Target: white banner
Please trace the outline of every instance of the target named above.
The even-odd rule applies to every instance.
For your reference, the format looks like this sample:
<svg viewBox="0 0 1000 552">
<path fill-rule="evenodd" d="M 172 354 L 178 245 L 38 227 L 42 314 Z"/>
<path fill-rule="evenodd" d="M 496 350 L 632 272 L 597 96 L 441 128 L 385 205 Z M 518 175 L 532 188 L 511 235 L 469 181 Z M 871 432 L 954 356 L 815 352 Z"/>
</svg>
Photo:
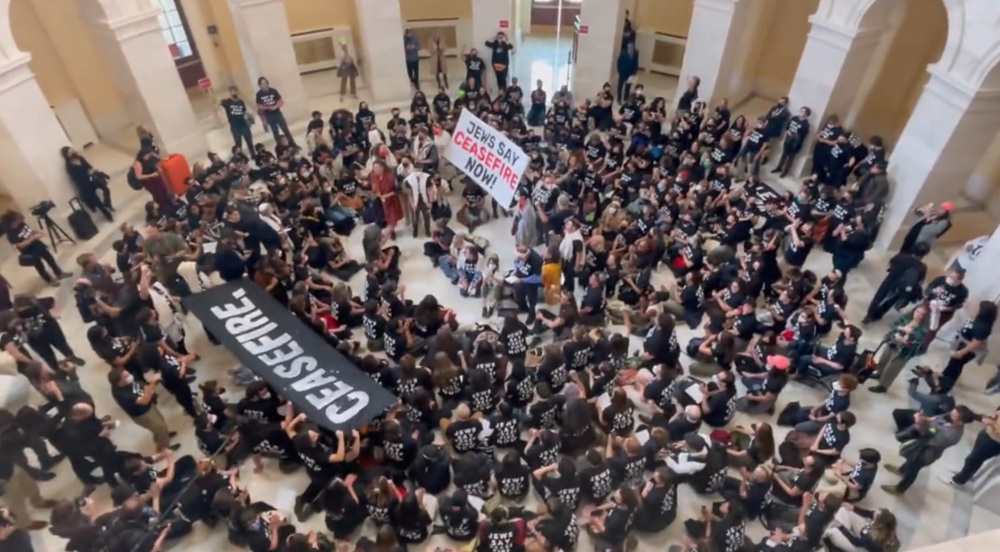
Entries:
<svg viewBox="0 0 1000 552">
<path fill-rule="evenodd" d="M 450 142 L 444 153 L 445 158 L 483 188 L 504 208 L 510 208 L 514 203 L 515 191 L 528 164 L 528 157 L 523 150 L 497 130 L 477 117 L 467 109 L 463 110 Z"/>
</svg>

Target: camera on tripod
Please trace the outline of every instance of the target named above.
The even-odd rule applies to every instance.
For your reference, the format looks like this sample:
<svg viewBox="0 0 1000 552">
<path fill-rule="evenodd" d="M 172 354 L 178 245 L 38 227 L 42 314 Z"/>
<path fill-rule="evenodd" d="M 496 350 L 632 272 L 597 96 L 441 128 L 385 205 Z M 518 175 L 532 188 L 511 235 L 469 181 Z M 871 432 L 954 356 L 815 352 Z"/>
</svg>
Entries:
<svg viewBox="0 0 1000 552">
<path fill-rule="evenodd" d="M 31 207 L 30 210 L 31 214 L 37 217 L 44 217 L 48 215 L 55 207 L 55 203 L 50 200 L 45 200 Z"/>
</svg>

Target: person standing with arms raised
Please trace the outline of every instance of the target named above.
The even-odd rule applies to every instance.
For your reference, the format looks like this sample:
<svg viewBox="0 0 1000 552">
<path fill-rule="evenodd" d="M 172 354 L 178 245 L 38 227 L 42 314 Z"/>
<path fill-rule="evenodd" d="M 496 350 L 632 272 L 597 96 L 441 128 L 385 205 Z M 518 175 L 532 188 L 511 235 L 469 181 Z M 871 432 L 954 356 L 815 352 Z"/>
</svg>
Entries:
<svg viewBox="0 0 1000 552">
<path fill-rule="evenodd" d="M 504 32 L 498 32 L 493 40 L 484 42 L 486 46 L 491 49 L 491 61 L 496 77 L 498 88 L 502 91 L 507 89 L 507 80 L 510 63 L 510 54 L 514 48 L 510 43 L 507 36 Z"/>
<path fill-rule="evenodd" d="M 291 145 L 296 145 L 287 123 L 281 110 L 284 104 L 283 98 L 278 90 L 270 87 L 268 79 L 264 77 L 259 77 L 258 82 L 259 88 L 256 94 L 256 101 L 259 112 L 264 120 L 265 125 L 270 128 L 276 144 L 281 134 L 287 137 Z"/>
</svg>

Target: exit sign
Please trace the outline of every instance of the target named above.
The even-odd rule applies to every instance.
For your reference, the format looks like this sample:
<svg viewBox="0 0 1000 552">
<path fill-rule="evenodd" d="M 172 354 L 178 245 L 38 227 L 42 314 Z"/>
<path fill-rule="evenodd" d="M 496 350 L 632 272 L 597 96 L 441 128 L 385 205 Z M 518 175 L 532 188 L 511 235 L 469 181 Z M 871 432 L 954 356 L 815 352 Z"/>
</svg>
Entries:
<svg viewBox="0 0 1000 552">
<path fill-rule="evenodd" d="M 579 30 L 579 34 L 588 34 L 590 28 L 586 25 L 580 25 Z"/>
</svg>

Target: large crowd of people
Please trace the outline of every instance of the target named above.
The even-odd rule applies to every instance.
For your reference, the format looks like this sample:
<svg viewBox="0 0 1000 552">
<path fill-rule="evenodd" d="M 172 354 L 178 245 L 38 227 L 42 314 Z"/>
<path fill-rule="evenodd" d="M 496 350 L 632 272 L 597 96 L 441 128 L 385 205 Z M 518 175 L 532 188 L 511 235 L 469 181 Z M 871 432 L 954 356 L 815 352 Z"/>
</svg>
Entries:
<svg viewBox="0 0 1000 552">
<path fill-rule="evenodd" d="M 960 270 L 929 280 L 923 257 L 947 226 L 950 205 L 928 205 L 861 322 L 848 319 L 845 284 L 875 239 L 889 191 L 882 139 L 857 137 L 832 116 L 815 133 L 809 174 L 796 194 L 780 192 L 760 178 L 764 166 L 786 174 L 811 136 L 808 106 L 793 114 L 786 98 L 752 120 L 699 100 L 696 76 L 674 108 L 630 79 L 576 103 L 565 89 L 552 96 L 506 81 L 508 42 L 500 35 L 488 44 L 501 88 L 491 95 L 483 85 L 484 61 L 471 51 L 459 95 L 415 93 L 406 118 L 398 108 L 382 123 L 363 101 L 356 109 L 314 114 L 304 140 L 294 141 L 280 112 L 281 96 L 262 77 L 256 101 L 277 140 L 272 147 L 253 142 L 247 106 L 236 90 L 223 102 L 236 142 L 230 156 L 196 163 L 183 195 L 172 195 L 154 171 L 159 154 L 153 137 L 144 135 L 133 175 L 151 194 L 144 224 L 122 223 L 113 266 L 88 253 L 78 257 L 73 293 L 98 365 L 87 366 L 67 342 L 50 298 L 15 297 L 0 317 L 0 345 L 46 403 L 0 414 L 0 550 L 30 551 L 30 531 L 48 528 L 74 552 L 160 551 L 200 523 L 227 532 L 230 542 L 256 552 L 395 552 L 418 547 L 436 533 L 446 535 L 456 549 L 483 552 L 570 552 L 584 535 L 598 552 L 625 552 L 677 521 L 679 486 L 686 485 L 705 500 L 696 518 L 683 520 L 683 551 L 894 552 L 900 547 L 895 514 L 868 498 L 880 469 L 900 476 L 883 491 L 900 494 L 974 423 L 986 424 L 962 470 L 948 482 L 960 488 L 1000 449 L 1000 420 L 959 405 L 951 394 L 966 365 L 982 356 L 997 315 L 993 302 L 982 302 L 959 332 L 946 367 L 914 369 L 907 388 L 920 407 L 892 412 L 902 464 L 883 463 L 879 450 L 849 446 L 856 423 L 885 424 L 852 410 L 852 395 L 870 378 L 881 393 L 969 299 Z M 185 336 L 195 326 L 180 300 L 215 285 L 249 278 L 399 400 L 395 406 L 356 431 L 325 431 L 251 370 L 236 367 L 228 391 Z M 465 108 L 521 145 L 531 159 L 513 205 L 502 205 L 444 161 L 441 148 Z M 422 262 L 482 315 L 470 323 L 434 295 L 408 297 L 397 234 L 405 228 L 425 237 Z M 286 513 L 250 494 L 238 473 L 248 460 L 254 471 L 307 472 L 309 482 Z M 2 218 L 10 241 L 47 281 L 67 277 L 22 215 Z M 175 400 L 194 425 L 200 452 L 183 455 L 159 405 Z M 83 487 L 77 498 L 45 499 L 37 486 L 65 459 Z M 508 266 L 475 229 L 497 218 L 510 227 L 517 253 Z M 114 439 L 118 412 L 151 434 L 153 454 L 129 450 Z M 79 369 L 105 373 L 117 409 L 97 403 L 80 383 Z M 858 348 L 865 327 L 895 309 L 891 328 L 875 352 Z M 783 400 L 781 391 L 792 385 L 811 386 L 827 396 L 813 405 Z M 98 512 L 86 497 L 102 484 L 110 486 L 114 507 Z M 819 275 L 803 267 L 810 255 L 832 254 L 833 271 Z M 89 164 L 70 149 L 66 158 L 81 181 L 91 181 Z M 302 531 L 295 523 L 323 515 L 327 532 Z M 360 231 L 364 258 L 352 258 L 344 240 Z M 110 197 L 91 194 L 87 202 L 111 216 Z M 626 45 L 619 67 L 631 72 L 634 46 Z M 751 540 L 746 527 L 763 523 L 768 536 Z M 681 344 L 676 328 L 694 328 L 699 336 Z"/>
</svg>

